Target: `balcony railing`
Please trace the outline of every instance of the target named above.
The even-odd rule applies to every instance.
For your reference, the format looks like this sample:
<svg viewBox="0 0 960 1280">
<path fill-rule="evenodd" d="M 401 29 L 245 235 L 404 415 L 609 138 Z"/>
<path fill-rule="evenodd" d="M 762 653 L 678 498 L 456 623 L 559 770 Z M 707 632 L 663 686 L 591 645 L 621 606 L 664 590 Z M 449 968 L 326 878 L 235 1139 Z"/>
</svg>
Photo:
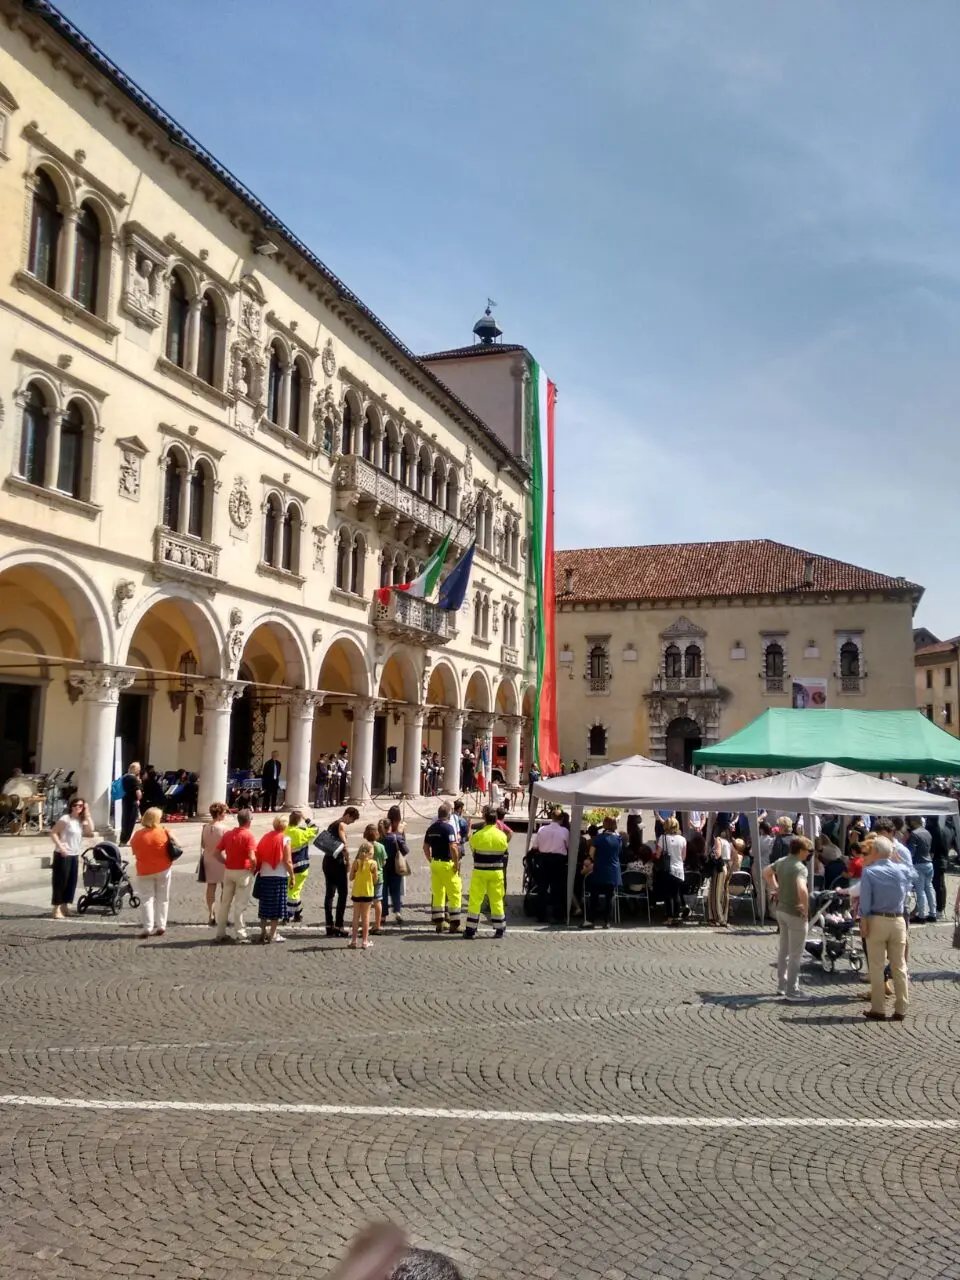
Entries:
<svg viewBox="0 0 960 1280">
<path fill-rule="evenodd" d="M 662 675 L 656 675 L 652 683 L 652 692 L 656 694 L 663 693 L 674 693 L 699 694 L 716 692 L 717 687 L 714 677 L 710 675 L 704 675 L 693 677 L 669 677 Z"/>
<path fill-rule="evenodd" d="M 425 644 L 443 644 L 452 638 L 454 631 L 454 615 L 434 604 L 403 592 L 393 591 L 386 606 L 375 599 L 373 621 L 378 630 L 388 635 Z"/>
<path fill-rule="evenodd" d="M 218 573 L 219 547 L 190 536 L 182 535 L 160 525 L 155 531 L 154 548 L 155 571 L 165 575 L 205 580 L 215 579 Z"/>
<path fill-rule="evenodd" d="M 502 665 L 516 668 L 520 668 L 520 651 L 515 647 L 503 644 L 501 648 L 501 661 Z"/>
<path fill-rule="evenodd" d="M 841 693 L 858 694 L 862 692 L 863 686 L 863 676 L 859 675 L 842 675 L 839 679 Z"/>
<path fill-rule="evenodd" d="M 338 462 L 334 483 L 340 497 L 340 506 L 356 506 L 359 516 L 376 516 L 383 532 L 393 524 L 401 537 L 418 529 L 442 538 L 450 526 L 458 524 L 458 517 L 444 510 L 357 455 L 344 455 Z M 464 549 L 470 540 L 471 530 L 464 528 L 455 533 L 453 543 Z"/>
<path fill-rule="evenodd" d="M 764 677 L 766 692 L 771 693 L 781 694 L 785 692 L 789 677 L 768 675 Z"/>
</svg>

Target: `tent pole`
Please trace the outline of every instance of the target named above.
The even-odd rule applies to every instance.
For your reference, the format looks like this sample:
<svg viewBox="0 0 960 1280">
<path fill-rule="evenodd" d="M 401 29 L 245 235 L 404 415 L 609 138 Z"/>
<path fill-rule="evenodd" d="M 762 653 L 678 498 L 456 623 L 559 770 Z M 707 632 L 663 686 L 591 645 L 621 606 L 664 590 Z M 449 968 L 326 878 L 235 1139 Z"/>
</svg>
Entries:
<svg viewBox="0 0 960 1280">
<path fill-rule="evenodd" d="M 570 819 L 570 836 L 568 852 L 567 916 L 567 926 L 571 924 L 573 898 L 579 852 L 583 807 L 582 803 L 573 802 L 571 806 Z"/>
<path fill-rule="evenodd" d="M 748 818 L 751 838 L 752 858 L 751 868 L 756 890 L 761 925 L 766 921 L 766 894 L 761 861 L 759 827 L 759 807 L 748 813 Z"/>
</svg>

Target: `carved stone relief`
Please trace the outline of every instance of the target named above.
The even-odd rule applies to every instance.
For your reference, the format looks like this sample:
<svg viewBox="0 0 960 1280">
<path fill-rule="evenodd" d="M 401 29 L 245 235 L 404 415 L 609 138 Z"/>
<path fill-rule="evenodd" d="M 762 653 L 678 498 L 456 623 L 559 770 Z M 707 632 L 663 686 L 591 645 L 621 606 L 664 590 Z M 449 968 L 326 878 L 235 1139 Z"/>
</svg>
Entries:
<svg viewBox="0 0 960 1280">
<path fill-rule="evenodd" d="M 332 378 L 336 370 L 336 357 L 334 352 L 332 339 L 328 338 L 323 350 L 321 357 L 321 365 L 324 375 L 328 378 Z"/>
<path fill-rule="evenodd" d="M 155 330 L 162 323 L 168 256 L 143 236 L 128 227 L 125 236 L 124 261 L 124 280 L 120 303 L 121 307 L 139 327 L 148 330 Z"/>
<path fill-rule="evenodd" d="M 241 476 L 237 476 L 228 500 L 228 510 L 232 524 L 240 530 L 245 530 L 250 524 L 253 514 L 253 507 L 245 479 Z"/>
<path fill-rule="evenodd" d="M 113 614 L 115 626 L 120 628 L 130 615 L 131 602 L 135 594 L 135 583 L 128 579 L 121 579 L 115 584 L 113 598 Z"/>
<path fill-rule="evenodd" d="M 121 452 L 118 480 L 118 493 L 120 497 L 133 501 L 138 501 L 140 494 L 142 461 L 148 449 L 138 437 L 118 439 L 117 444 Z"/>
</svg>

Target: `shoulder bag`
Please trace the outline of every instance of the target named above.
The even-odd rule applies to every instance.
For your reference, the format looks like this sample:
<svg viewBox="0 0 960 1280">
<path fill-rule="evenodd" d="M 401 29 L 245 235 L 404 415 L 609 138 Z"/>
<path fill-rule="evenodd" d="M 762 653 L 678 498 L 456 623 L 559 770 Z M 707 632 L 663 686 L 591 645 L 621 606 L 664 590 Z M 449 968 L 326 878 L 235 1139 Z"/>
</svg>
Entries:
<svg viewBox="0 0 960 1280">
<path fill-rule="evenodd" d="M 173 838 L 167 831 L 167 846 L 166 851 L 168 856 L 172 862 L 180 858 L 183 853 L 183 849 Z"/>
<path fill-rule="evenodd" d="M 342 858 L 344 850 L 344 844 L 329 830 L 325 829 L 318 834 L 313 842 L 314 846 L 325 855 L 329 855 L 335 858 Z"/>
</svg>

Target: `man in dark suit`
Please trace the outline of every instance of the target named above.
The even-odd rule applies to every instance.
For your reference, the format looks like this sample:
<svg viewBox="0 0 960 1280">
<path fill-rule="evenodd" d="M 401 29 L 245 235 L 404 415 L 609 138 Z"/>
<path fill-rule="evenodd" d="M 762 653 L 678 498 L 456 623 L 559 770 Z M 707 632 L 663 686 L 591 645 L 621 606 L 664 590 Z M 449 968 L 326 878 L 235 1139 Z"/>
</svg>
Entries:
<svg viewBox="0 0 960 1280">
<path fill-rule="evenodd" d="M 278 794 L 281 771 L 281 764 L 278 752 L 274 751 L 269 760 L 265 762 L 261 775 L 263 804 L 263 811 L 275 812 L 278 802 Z"/>
</svg>

